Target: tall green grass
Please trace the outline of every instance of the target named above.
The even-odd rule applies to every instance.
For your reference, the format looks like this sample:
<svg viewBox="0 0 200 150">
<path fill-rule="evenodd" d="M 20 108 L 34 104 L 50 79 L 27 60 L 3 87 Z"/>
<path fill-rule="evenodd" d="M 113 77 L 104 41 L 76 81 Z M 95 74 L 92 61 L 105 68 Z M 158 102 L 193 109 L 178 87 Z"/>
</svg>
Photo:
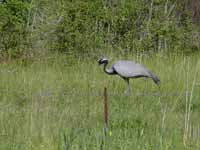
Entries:
<svg viewBox="0 0 200 150">
<path fill-rule="evenodd" d="M 131 95 L 127 97 L 124 93 L 126 86 L 123 80 L 116 76 L 109 76 L 104 73 L 102 68 L 99 68 L 95 59 L 72 59 L 65 56 L 36 61 L 29 63 L 22 63 L 18 61 L 7 64 L 0 64 L 0 149 L 25 150 L 36 150 L 43 149 L 47 150 L 90 149 L 131 149 L 147 150 L 190 149 L 200 149 L 200 89 L 199 66 L 200 64 L 198 56 L 185 57 L 181 56 L 177 57 L 167 57 L 160 55 L 150 57 L 139 55 L 141 56 L 128 56 L 127 59 L 134 60 L 143 64 L 157 75 L 162 82 L 159 88 L 150 80 L 139 79 L 131 80 Z M 104 137 L 103 126 L 103 88 L 106 86 L 108 90 L 109 110 L 109 129 L 110 133 L 107 138 Z M 111 62 L 124 57 L 116 57 L 110 56 Z"/>
</svg>

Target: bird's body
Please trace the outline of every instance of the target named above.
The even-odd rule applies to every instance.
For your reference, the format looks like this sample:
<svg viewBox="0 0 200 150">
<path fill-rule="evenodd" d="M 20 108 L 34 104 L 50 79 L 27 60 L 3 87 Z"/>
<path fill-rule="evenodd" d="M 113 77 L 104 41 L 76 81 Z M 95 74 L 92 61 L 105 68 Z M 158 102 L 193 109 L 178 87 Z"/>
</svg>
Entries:
<svg viewBox="0 0 200 150">
<path fill-rule="evenodd" d="M 132 78 L 138 78 L 143 77 L 152 78 L 153 81 L 157 84 L 161 83 L 160 82 L 160 80 L 150 71 L 142 65 L 133 61 L 125 60 L 119 60 L 113 63 L 113 64 L 110 69 L 107 69 L 106 67 L 108 63 L 107 57 L 99 60 L 99 65 L 104 64 L 104 70 L 107 74 L 114 75 L 118 75 L 124 79 L 128 84 L 129 87 L 129 79 Z"/>
<path fill-rule="evenodd" d="M 121 77 L 124 78 L 132 78 L 147 77 L 152 78 L 155 83 L 158 83 L 159 81 L 159 79 L 152 73 L 146 68 L 142 65 L 138 63 L 133 62 L 135 61 L 120 60 L 116 62 L 112 65 L 113 70 Z"/>
</svg>

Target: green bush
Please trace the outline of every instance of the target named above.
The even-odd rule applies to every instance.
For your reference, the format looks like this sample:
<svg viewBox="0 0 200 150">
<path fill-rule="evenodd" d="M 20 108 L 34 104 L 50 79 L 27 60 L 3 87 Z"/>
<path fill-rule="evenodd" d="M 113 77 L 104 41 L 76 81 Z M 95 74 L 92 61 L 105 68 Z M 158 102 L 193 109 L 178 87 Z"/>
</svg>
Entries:
<svg viewBox="0 0 200 150">
<path fill-rule="evenodd" d="M 141 52 L 150 53 L 154 52 L 175 53 L 190 53 L 199 50 L 199 27 L 192 23 L 192 19 L 190 10 L 184 9 L 187 1 L 161 0 L 148 1 L 144 0 L 139 1 L 133 0 L 107 0 L 103 1 L 95 0 L 87 0 L 83 1 L 79 0 L 71 1 L 60 1 L 42 0 L 34 1 L 12 0 L 1 2 L 0 9 L 0 48 L 1 52 L 11 53 L 12 55 L 16 55 L 24 51 L 29 47 L 33 52 L 40 51 L 39 55 L 45 51 L 67 52 L 81 54 L 95 54 L 103 49 L 109 49 L 117 51 L 125 48 L 131 52 Z"/>
<path fill-rule="evenodd" d="M 195 29 L 191 21 L 190 14 L 186 13 L 182 16 L 178 16 L 177 13 L 181 6 L 174 1 L 169 1 L 161 0 L 153 2 L 139 1 L 131 1 L 133 0 L 123 1 L 101 1 L 96 0 L 92 1 L 88 0 L 83 2 L 79 1 L 72 2 L 68 1 L 63 4 L 61 11 L 60 11 L 63 17 L 63 22 L 62 22 L 56 26 L 56 32 L 53 33 L 56 38 L 53 44 L 51 40 L 51 48 L 55 50 L 64 51 L 75 51 L 79 53 L 91 52 L 102 47 L 109 46 L 127 48 L 131 51 L 149 52 L 154 51 L 154 52 L 159 51 L 179 53 L 191 52 L 194 46 L 193 45 L 192 33 Z"/>
<path fill-rule="evenodd" d="M 15 56 L 22 51 L 24 50 L 20 48 L 25 44 L 26 36 L 26 28 L 28 20 L 28 13 L 29 7 L 28 3 L 22 0 L 7 0 L 0 2 L 0 49 L 1 54 L 6 54 L 7 56 L 8 57 Z"/>
</svg>

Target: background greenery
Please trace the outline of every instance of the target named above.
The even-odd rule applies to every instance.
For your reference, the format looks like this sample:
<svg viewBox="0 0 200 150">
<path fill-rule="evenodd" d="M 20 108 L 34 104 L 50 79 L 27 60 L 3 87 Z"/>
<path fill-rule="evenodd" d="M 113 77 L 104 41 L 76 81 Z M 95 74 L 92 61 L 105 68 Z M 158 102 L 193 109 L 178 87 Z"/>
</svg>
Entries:
<svg viewBox="0 0 200 150">
<path fill-rule="evenodd" d="M 74 53 L 78 55 L 87 55 L 100 54 L 107 50 L 118 52 L 121 50 L 126 50 L 130 52 L 144 52 L 147 54 L 154 52 L 173 53 L 190 53 L 199 51 L 199 40 L 200 42 L 199 28 L 200 12 L 199 7 L 200 5 L 198 0 L 140 0 L 141 1 L 133 0 L 70 0 L 66 1 L 62 0 L 58 1 L 44 0 L 0 0 L 0 47 L 1 59 L 11 59 L 11 57 L 30 57 L 35 54 L 38 57 L 42 55 L 47 55 L 50 51 L 57 52 L 61 52 Z"/>
</svg>

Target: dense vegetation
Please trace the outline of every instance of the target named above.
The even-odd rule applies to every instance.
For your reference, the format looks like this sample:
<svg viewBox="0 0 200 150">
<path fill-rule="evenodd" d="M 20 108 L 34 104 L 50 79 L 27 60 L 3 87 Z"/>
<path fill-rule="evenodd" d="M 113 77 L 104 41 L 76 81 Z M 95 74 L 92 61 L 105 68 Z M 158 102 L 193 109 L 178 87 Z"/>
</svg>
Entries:
<svg viewBox="0 0 200 150">
<path fill-rule="evenodd" d="M 139 1 L 135 0 L 88 0 L 82 1 L 78 0 L 64 1 L 38 0 L 0 0 L 0 53 L 2 59 L 11 59 L 11 57 L 27 57 L 37 53 L 37 57 L 50 52 L 48 51 L 54 51 L 82 54 L 93 54 L 100 53 L 104 50 L 119 51 L 124 49 L 130 52 L 148 52 L 148 53 L 161 51 L 167 53 L 189 53 L 199 51 L 199 42 L 200 38 L 199 31 L 199 26 L 200 13 L 198 0 L 194 0 L 190 1 L 186 0 L 143 0 Z"/>
</svg>

